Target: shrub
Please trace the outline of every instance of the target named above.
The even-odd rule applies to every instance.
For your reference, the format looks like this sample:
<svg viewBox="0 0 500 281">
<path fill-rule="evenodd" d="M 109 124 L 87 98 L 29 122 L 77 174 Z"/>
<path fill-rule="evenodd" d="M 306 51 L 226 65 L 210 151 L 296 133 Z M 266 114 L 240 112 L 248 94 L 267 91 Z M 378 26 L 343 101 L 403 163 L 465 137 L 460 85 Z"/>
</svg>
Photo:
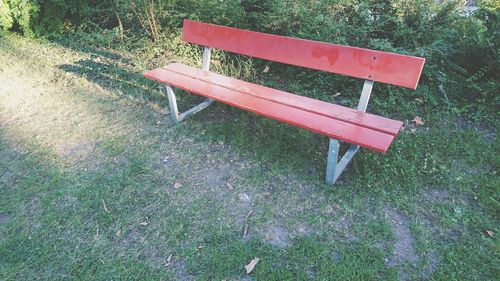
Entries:
<svg viewBox="0 0 500 281">
<path fill-rule="evenodd" d="M 0 32 L 4 32 L 11 28 L 13 23 L 13 17 L 12 19 L 10 8 L 8 4 L 2 0 L 0 0 Z"/>
<path fill-rule="evenodd" d="M 94 0 L 0 0 L 0 29 L 17 29 L 28 35 L 35 34 L 59 33 L 78 26 L 83 30 L 92 31 L 94 26 L 106 29 L 117 29 L 121 37 L 150 37 L 154 42 L 160 33 L 169 33 L 180 27 L 184 18 L 309 39 L 426 57 L 426 63 L 418 90 L 414 92 L 391 86 L 378 85 L 375 97 L 382 96 L 386 102 L 379 102 L 380 107 L 393 107 L 396 101 L 412 102 L 417 95 L 430 106 L 445 106 L 460 113 L 483 115 L 485 111 L 495 112 L 499 102 L 499 55 L 497 51 L 500 37 L 498 23 L 500 2 L 493 0 L 479 0 L 479 9 L 470 14 L 463 11 L 462 1 L 410 0 L 327 0 L 321 1 L 299 0 L 116 0 L 99 1 Z M 299 79 L 302 86 L 297 89 L 318 96 L 330 94 L 331 84 L 357 95 L 360 85 L 355 80 L 280 65 L 276 65 L 284 80 Z M 229 54 L 228 59 L 237 59 Z"/>
<path fill-rule="evenodd" d="M 5 31 L 13 27 L 18 29 L 28 36 L 32 36 L 33 32 L 31 26 L 31 21 L 38 11 L 39 6 L 36 1 L 12 0 L 0 0 L 0 30 Z"/>
</svg>

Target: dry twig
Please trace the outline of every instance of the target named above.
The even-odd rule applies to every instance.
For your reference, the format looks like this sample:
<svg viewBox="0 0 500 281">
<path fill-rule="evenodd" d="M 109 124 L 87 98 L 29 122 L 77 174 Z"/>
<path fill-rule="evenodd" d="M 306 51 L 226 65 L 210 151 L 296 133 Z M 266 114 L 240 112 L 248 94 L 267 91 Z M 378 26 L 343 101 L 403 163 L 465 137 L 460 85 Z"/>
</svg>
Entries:
<svg viewBox="0 0 500 281">
<path fill-rule="evenodd" d="M 243 236 L 244 238 L 246 237 L 248 233 L 249 224 L 249 220 L 250 216 L 254 213 L 253 212 L 251 209 L 247 214 L 245 220 L 244 228 L 243 232 Z"/>
<path fill-rule="evenodd" d="M 103 209 L 104 207 L 105 212 L 110 213 L 110 212 L 107 207 L 105 203 L 104 199 L 102 199 Z"/>
</svg>

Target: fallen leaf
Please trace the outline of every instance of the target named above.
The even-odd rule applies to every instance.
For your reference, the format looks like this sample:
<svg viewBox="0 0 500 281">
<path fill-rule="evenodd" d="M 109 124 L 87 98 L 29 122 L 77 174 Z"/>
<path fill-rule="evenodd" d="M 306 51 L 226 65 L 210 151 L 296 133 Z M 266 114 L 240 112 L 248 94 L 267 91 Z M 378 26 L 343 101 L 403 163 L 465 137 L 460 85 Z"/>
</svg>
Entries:
<svg viewBox="0 0 500 281">
<path fill-rule="evenodd" d="M 419 104 L 420 104 L 420 105 L 424 103 L 423 99 L 419 98 L 415 98 L 414 100 Z"/>
<path fill-rule="evenodd" d="M 233 188 L 230 182 L 227 182 L 226 185 L 229 190 L 233 190 Z"/>
<path fill-rule="evenodd" d="M 269 66 L 266 66 L 264 70 L 262 71 L 265 73 L 266 73 L 270 70 Z"/>
<path fill-rule="evenodd" d="M 147 226 L 149 224 L 149 220 L 147 216 L 146 219 L 146 220 L 142 222 L 140 222 L 140 225 L 143 226 Z"/>
<path fill-rule="evenodd" d="M 495 233 L 494 232 L 490 230 L 486 230 L 486 234 L 487 232 L 488 236 L 493 237 L 495 236 Z"/>
<path fill-rule="evenodd" d="M 254 268 L 260 260 L 259 258 L 256 258 L 252 259 L 245 267 L 247 275 L 248 274 L 252 272 Z"/>
<path fill-rule="evenodd" d="M 238 195 L 239 197 L 240 202 L 245 202 L 250 203 L 251 201 L 249 195 L 245 193 L 242 193 Z"/>
<path fill-rule="evenodd" d="M 274 239 L 275 237 L 273 236 L 275 236 L 272 232 L 268 232 L 267 234 L 266 232 L 265 239 L 269 241 Z"/>
<path fill-rule="evenodd" d="M 414 121 L 416 125 L 419 126 L 423 126 L 424 124 L 424 123 L 421 117 L 417 116 L 412 120 L 413 123 Z"/>
<path fill-rule="evenodd" d="M 168 267 L 171 263 L 173 258 L 173 255 L 169 255 L 166 260 L 166 264 L 165 262 L 164 267 Z"/>
<path fill-rule="evenodd" d="M 178 189 L 183 186 L 179 183 L 177 182 L 175 182 L 173 186 L 175 189 Z"/>
</svg>

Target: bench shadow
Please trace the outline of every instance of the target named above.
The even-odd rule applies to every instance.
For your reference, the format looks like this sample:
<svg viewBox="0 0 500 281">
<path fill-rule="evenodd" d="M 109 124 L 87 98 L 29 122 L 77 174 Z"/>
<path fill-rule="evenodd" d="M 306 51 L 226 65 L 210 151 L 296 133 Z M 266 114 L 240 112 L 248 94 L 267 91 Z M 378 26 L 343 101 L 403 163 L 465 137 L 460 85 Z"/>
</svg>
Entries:
<svg viewBox="0 0 500 281">
<path fill-rule="evenodd" d="M 111 63 L 104 63 L 89 59 L 85 59 L 72 64 L 63 64 L 58 66 L 58 68 L 64 71 L 78 76 L 98 85 L 103 88 L 133 99 L 139 99 L 163 105 L 166 103 L 160 98 L 159 88 L 158 84 L 150 80 L 143 77 L 141 73 L 135 72 Z"/>
<path fill-rule="evenodd" d="M 193 127 L 203 127 L 211 129 L 215 137 L 209 137 L 204 141 L 224 141 L 234 146 L 240 147 L 242 153 L 248 153 L 248 146 L 252 147 L 250 154 L 254 153 L 256 158 L 266 158 L 271 163 L 278 163 L 282 166 L 288 166 L 283 161 L 283 155 L 292 154 L 300 169 L 307 170 L 309 175 L 318 177 L 317 173 L 323 173 L 323 160 L 318 159 L 317 155 L 311 155 L 311 151 L 322 152 L 326 150 L 324 138 L 278 122 L 273 120 L 267 120 L 263 117 L 218 103 L 188 119 L 200 123 Z M 137 70 L 131 62 L 120 55 L 87 47 L 83 49 L 73 47 L 68 44 L 69 48 L 91 54 L 91 58 L 80 60 L 70 64 L 63 64 L 58 66 L 59 69 L 85 79 L 122 97 L 154 104 L 162 108 L 168 108 L 168 101 L 160 89 L 162 84 L 143 77 L 141 71 Z M 178 89 L 174 89 L 177 95 L 177 99 L 180 112 L 185 111 L 203 100 L 200 96 L 187 93 Z M 198 132 L 186 132 L 189 138 L 198 139 Z M 312 145 L 316 149 L 300 149 L 307 145 Z M 242 138 L 247 140 L 242 143 Z"/>
<path fill-rule="evenodd" d="M 87 44 L 81 44 L 81 40 L 78 36 L 74 37 L 70 36 L 69 39 L 66 37 L 62 37 L 66 39 L 56 39 L 51 41 L 67 49 L 70 49 L 74 51 L 79 52 L 90 54 L 92 58 L 97 57 L 105 58 L 116 61 L 120 61 L 123 63 L 131 64 L 133 62 L 129 59 L 119 54 L 104 50 L 92 47 Z"/>
</svg>

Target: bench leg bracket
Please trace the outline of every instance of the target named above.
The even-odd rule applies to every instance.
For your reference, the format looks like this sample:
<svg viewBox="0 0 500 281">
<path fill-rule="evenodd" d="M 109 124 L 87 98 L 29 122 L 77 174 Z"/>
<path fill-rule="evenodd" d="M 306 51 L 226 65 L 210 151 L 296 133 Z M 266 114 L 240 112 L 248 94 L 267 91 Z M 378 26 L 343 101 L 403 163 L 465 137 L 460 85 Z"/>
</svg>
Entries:
<svg viewBox="0 0 500 281">
<path fill-rule="evenodd" d="M 339 141 L 335 139 L 330 139 L 328 154 L 327 166 L 326 173 L 326 184 L 333 185 L 337 180 L 358 151 L 359 151 L 359 145 L 351 145 L 349 149 L 345 153 L 339 162 L 338 160 L 339 152 Z M 362 112 L 366 112 L 366 111 L 374 83 L 374 81 L 370 80 L 365 80 L 364 82 L 360 100 L 359 99 L 357 110 Z"/>
<path fill-rule="evenodd" d="M 214 101 L 215 100 L 209 99 L 207 99 L 203 102 L 184 112 L 179 114 L 176 99 L 175 94 L 172 88 L 168 85 L 166 85 L 167 94 L 169 102 L 169 106 L 171 114 L 173 120 L 176 124 L 182 121 L 188 117 L 206 108 L 211 105 Z"/>
<path fill-rule="evenodd" d="M 339 162 L 338 160 L 339 154 L 339 141 L 335 139 L 330 139 L 328 153 L 326 173 L 326 183 L 330 185 L 334 184 L 340 176 L 354 156 L 359 150 L 359 146 L 355 145 L 351 145 L 349 149 L 345 153 Z"/>
</svg>

